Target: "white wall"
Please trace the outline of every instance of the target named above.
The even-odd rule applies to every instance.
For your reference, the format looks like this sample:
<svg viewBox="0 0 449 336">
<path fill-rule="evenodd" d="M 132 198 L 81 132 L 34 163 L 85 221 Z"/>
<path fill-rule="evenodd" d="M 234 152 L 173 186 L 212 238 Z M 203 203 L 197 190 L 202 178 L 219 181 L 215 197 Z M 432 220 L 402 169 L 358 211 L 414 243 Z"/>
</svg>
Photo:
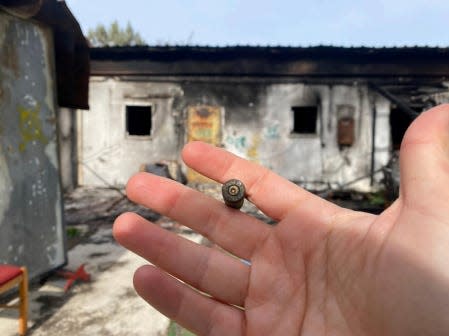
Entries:
<svg viewBox="0 0 449 336">
<path fill-rule="evenodd" d="M 123 186 L 131 176 L 139 170 L 140 165 L 157 161 L 162 159 L 171 160 L 177 159 L 178 153 L 178 141 L 176 135 L 172 107 L 174 97 L 180 93 L 176 87 L 170 84 L 128 83 L 105 78 L 91 78 L 89 99 L 90 111 L 78 111 L 79 161 L 79 185 L 103 186 L 107 184 L 117 186 Z M 153 134 L 149 137 L 128 136 L 126 132 L 126 105 L 137 105 L 152 105 L 153 125 Z"/>
<path fill-rule="evenodd" d="M 184 109 L 197 101 L 199 93 L 203 104 L 222 105 L 224 111 L 223 146 L 238 155 L 260 163 L 287 178 L 301 183 L 308 188 L 319 189 L 330 184 L 337 189 L 361 177 L 365 178 L 348 186 L 356 190 L 367 191 L 371 189 L 370 182 L 372 142 L 372 118 L 374 105 L 376 109 L 375 169 L 379 168 L 387 162 L 390 154 L 389 105 L 388 101 L 376 94 L 370 93 L 365 85 L 335 85 L 269 84 L 254 98 L 254 102 L 225 107 L 227 101 L 235 102 L 230 95 L 248 94 L 251 90 L 242 85 L 232 91 L 226 86 L 227 97 L 221 99 L 218 87 L 209 93 L 206 85 L 195 87 L 195 83 L 174 84 L 145 81 L 123 82 L 116 78 L 93 77 L 91 81 L 90 92 L 90 111 L 78 111 L 79 143 L 78 149 L 81 162 L 79 169 L 79 181 L 81 185 L 124 185 L 130 176 L 136 172 L 141 164 L 165 160 L 180 160 L 179 154 L 183 145 Z M 151 104 L 154 108 L 152 137 L 135 138 L 126 135 L 125 108 L 127 104 Z M 316 105 L 320 106 L 316 134 L 292 134 L 293 122 L 292 106 Z M 340 149 L 337 142 L 337 110 L 340 105 L 352 105 L 356 139 L 351 147 Z M 185 89 L 196 93 L 183 94 L 183 84 Z"/>
<path fill-rule="evenodd" d="M 369 96 L 367 86 L 341 86 L 290 84 L 278 84 L 269 86 L 264 103 L 261 107 L 263 117 L 255 128 L 250 128 L 246 125 L 225 125 L 225 145 L 227 149 L 241 156 L 258 162 L 290 180 L 297 181 L 312 189 L 322 188 L 326 183 L 330 183 L 336 187 L 343 186 L 356 179 L 365 176 L 361 181 L 350 185 L 354 189 L 366 191 L 371 189 L 370 183 L 372 139 L 372 101 L 374 101 L 377 109 L 375 151 L 375 169 L 388 162 L 390 136 L 388 115 L 389 103 L 379 95 Z M 291 134 L 293 122 L 292 106 L 310 105 L 319 104 L 317 134 Z M 339 105 L 352 105 L 354 109 L 355 133 L 355 142 L 351 147 L 340 149 L 337 142 L 337 109 Z"/>
</svg>

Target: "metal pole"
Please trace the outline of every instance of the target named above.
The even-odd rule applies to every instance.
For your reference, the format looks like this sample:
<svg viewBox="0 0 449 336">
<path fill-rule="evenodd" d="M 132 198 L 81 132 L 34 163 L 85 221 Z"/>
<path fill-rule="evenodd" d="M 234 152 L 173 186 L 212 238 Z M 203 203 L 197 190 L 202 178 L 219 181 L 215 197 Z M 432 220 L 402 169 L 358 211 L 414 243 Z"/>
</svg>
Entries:
<svg viewBox="0 0 449 336">
<path fill-rule="evenodd" d="M 375 103 L 375 99 L 373 99 L 372 106 L 372 131 L 371 158 L 371 163 L 370 182 L 370 186 L 373 186 L 374 182 L 375 166 L 375 147 L 376 125 L 377 111 Z"/>
</svg>

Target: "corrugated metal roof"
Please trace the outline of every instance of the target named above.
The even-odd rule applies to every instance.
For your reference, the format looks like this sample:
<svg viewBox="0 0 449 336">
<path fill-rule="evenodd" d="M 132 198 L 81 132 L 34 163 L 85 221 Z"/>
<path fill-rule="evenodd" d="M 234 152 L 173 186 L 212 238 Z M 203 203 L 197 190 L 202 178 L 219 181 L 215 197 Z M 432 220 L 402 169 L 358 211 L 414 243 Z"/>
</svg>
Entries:
<svg viewBox="0 0 449 336">
<path fill-rule="evenodd" d="M 289 57 L 327 57 L 342 56 L 369 57 L 373 56 L 380 57 L 412 56 L 416 57 L 449 55 L 449 48 L 433 47 L 420 47 L 416 46 L 410 47 L 347 47 L 327 46 L 323 45 L 310 47 L 261 46 L 244 46 L 240 45 L 236 46 L 178 46 L 137 46 L 111 47 L 91 48 L 91 54 L 92 58 L 97 60 L 106 59 L 129 59 L 152 58 L 158 55 L 171 55 L 181 57 L 185 56 L 194 57 L 200 57 L 204 55 L 219 57 L 221 55 L 225 57 L 262 57 L 266 56 Z"/>
<path fill-rule="evenodd" d="M 327 78 L 351 78 L 355 79 L 380 78 L 392 78 L 397 81 L 427 78 L 427 82 L 436 82 L 449 79 L 449 48 L 429 47 L 387 47 L 383 48 L 363 47 L 344 47 L 326 46 L 304 47 L 237 46 L 214 47 L 210 46 L 134 46 L 130 47 L 107 47 L 91 49 L 92 75 L 155 76 L 181 76 L 196 77 L 203 76 L 266 77 Z"/>
</svg>

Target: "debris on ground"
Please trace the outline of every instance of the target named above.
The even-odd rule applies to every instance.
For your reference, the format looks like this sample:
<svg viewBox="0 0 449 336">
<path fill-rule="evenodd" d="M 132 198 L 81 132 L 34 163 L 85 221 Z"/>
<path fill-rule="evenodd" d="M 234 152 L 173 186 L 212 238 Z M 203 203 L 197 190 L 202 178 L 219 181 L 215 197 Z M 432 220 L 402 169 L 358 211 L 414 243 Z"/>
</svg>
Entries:
<svg viewBox="0 0 449 336">
<path fill-rule="evenodd" d="M 213 244 L 183 225 L 132 202 L 127 199 L 124 190 L 112 188 L 93 188 L 81 187 L 65 196 L 65 216 L 67 233 L 68 263 L 65 268 L 69 270 L 75 270 L 84 264 L 86 273 L 90 274 L 91 282 L 75 281 L 69 291 L 64 292 L 65 280 L 55 273 L 40 284 L 32 284 L 30 294 L 30 311 L 29 334 L 34 336 L 75 334 L 79 336 L 96 335 L 110 336 L 123 335 L 173 336 L 190 334 L 176 324 L 171 322 L 141 299 L 134 291 L 132 284 L 132 277 L 135 269 L 148 262 L 116 244 L 112 234 L 112 224 L 116 217 L 124 212 L 134 212 L 165 229 L 176 233 L 192 241 L 216 248 Z M 382 194 L 368 196 L 358 194 L 333 192 L 328 198 L 342 205 L 349 205 L 359 210 L 362 204 L 376 205 L 380 210 L 382 206 Z M 13 336 L 16 332 L 16 318 L 0 310 L 0 336 Z M 223 203 L 221 185 L 216 183 L 189 186 Z M 263 214 L 256 206 L 246 199 L 243 206 L 240 210 L 270 225 L 276 225 L 275 221 Z"/>
<path fill-rule="evenodd" d="M 153 163 L 142 164 L 139 169 L 139 171 L 144 172 L 148 172 L 158 176 L 169 178 L 179 182 L 183 184 L 187 184 L 187 179 L 185 175 L 182 171 L 181 166 L 178 161 L 163 160 Z"/>
</svg>

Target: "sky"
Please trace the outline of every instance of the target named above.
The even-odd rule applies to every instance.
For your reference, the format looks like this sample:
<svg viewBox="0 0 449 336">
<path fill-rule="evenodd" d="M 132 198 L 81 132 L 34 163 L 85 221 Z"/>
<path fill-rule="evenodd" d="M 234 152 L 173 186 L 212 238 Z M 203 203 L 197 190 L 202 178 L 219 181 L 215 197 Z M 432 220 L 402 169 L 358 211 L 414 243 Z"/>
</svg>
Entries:
<svg viewBox="0 0 449 336">
<path fill-rule="evenodd" d="M 231 45 L 291 46 L 314 46 L 318 45 L 391 47 L 396 46 L 434 46 L 449 47 L 449 0 L 381 0 L 377 1 L 335 0 L 271 0 L 229 0 L 225 1 L 173 0 L 66 0 L 67 4 L 79 22 L 85 34 L 99 24 L 109 24 L 116 19 L 122 27 L 129 22 L 134 29 L 141 34 L 147 44 L 194 45 L 222 46 Z"/>
</svg>

